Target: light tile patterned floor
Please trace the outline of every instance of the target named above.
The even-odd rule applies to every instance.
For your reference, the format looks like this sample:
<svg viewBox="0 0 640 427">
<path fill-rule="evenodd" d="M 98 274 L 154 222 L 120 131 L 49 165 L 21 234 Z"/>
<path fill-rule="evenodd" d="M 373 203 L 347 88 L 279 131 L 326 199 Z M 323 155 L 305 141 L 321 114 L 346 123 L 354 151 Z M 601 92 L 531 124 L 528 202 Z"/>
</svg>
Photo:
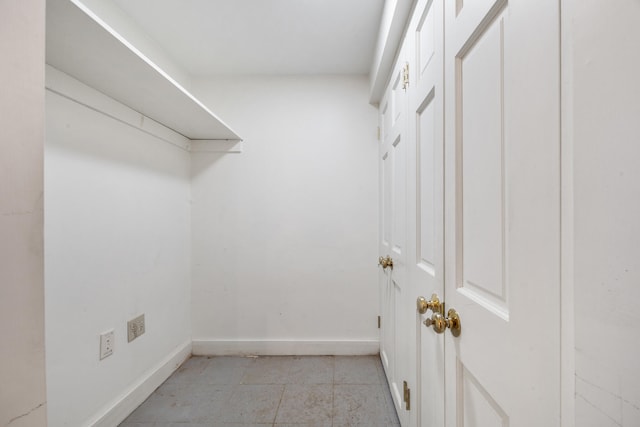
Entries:
<svg viewBox="0 0 640 427">
<path fill-rule="evenodd" d="M 264 427 L 270 426 L 293 427 L 397 427 L 399 423 L 380 361 L 378 356 L 276 356 L 270 357 L 192 357 L 181 367 L 119 426 L 124 427 Z"/>
</svg>

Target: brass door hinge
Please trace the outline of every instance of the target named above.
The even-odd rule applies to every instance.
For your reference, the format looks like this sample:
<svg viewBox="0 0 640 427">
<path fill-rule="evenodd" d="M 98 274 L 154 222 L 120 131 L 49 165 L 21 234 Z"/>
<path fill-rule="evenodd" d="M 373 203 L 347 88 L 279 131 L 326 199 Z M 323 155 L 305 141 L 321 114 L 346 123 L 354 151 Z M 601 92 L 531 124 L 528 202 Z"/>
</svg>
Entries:
<svg viewBox="0 0 640 427">
<path fill-rule="evenodd" d="M 377 326 L 379 330 L 381 327 L 381 316 L 378 316 L 377 319 Z"/>
<path fill-rule="evenodd" d="M 409 63 L 407 62 L 403 68 L 402 71 L 402 88 L 406 91 L 409 85 Z"/>
<path fill-rule="evenodd" d="M 404 391 L 403 395 L 403 399 L 405 403 L 405 408 L 408 412 L 410 409 L 410 388 L 409 390 L 407 381 L 403 381 L 403 391 Z"/>
</svg>

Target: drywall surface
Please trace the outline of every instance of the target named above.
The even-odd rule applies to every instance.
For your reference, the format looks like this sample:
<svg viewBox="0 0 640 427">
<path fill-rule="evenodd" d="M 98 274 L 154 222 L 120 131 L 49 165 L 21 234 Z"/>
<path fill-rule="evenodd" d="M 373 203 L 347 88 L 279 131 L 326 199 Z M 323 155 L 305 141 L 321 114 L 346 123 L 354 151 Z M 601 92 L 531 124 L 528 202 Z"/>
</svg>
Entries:
<svg viewBox="0 0 640 427">
<path fill-rule="evenodd" d="M 223 352 L 305 353 L 338 351 L 341 345 L 356 347 L 361 342 L 369 343 L 374 351 L 378 348 L 377 309 L 377 170 L 376 109 L 368 104 L 368 81 L 364 77 L 246 77 L 211 80 L 193 80 L 193 90 L 197 97 L 220 113 L 245 138 L 243 153 L 192 153 L 192 191 L 193 271 L 192 304 L 194 351 L 200 348 Z"/>
<path fill-rule="evenodd" d="M 573 110 L 572 125 L 574 160 L 575 308 L 575 425 L 581 427 L 640 426 L 640 370 L 637 365 L 640 346 L 638 303 L 640 299 L 640 220 L 640 104 L 637 99 L 640 92 L 640 51 L 637 44 L 640 39 L 640 3 L 636 0 L 605 2 L 573 0 L 564 3 L 564 24 L 571 26 L 573 43 L 564 50 L 572 55 L 563 59 L 565 66 L 573 67 L 569 83 L 573 85 Z"/>
<path fill-rule="evenodd" d="M 188 152 L 137 129 L 47 90 L 46 103 L 45 187 L 45 248 L 47 383 L 50 427 L 90 425 L 100 419 L 147 378 L 152 367 L 160 366 L 190 340 L 190 158 Z M 127 343 L 127 321 L 143 313 L 146 321 L 146 332 L 134 341 Z M 114 329 L 115 337 L 114 353 L 109 357 L 99 361 L 99 334 Z"/>
<path fill-rule="evenodd" d="M 0 426 L 23 427 L 41 427 L 46 425 L 44 321 L 43 238 L 43 174 L 42 170 L 44 137 L 44 56 L 45 0 L 0 1 L 0 94 L 0 213 L 0 335 L 2 339 L 0 346 Z"/>
</svg>

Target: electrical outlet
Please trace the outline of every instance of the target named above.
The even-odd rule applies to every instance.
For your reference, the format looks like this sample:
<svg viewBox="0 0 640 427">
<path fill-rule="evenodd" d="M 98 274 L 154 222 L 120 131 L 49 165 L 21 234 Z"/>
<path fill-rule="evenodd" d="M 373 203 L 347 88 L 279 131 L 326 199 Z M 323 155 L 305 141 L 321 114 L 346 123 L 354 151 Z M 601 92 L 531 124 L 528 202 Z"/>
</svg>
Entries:
<svg viewBox="0 0 640 427">
<path fill-rule="evenodd" d="M 105 332 L 100 335 L 100 360 L 112 355 L 114 350 L 114 330 L 109 331 Z"/>
<path fill-rule="evenodd" d="M 143 314 L 127 322 L 128 342 L 132 341 L 141 335 L 145 333 L 145 321 L 144 314 Z"/>
</svg>

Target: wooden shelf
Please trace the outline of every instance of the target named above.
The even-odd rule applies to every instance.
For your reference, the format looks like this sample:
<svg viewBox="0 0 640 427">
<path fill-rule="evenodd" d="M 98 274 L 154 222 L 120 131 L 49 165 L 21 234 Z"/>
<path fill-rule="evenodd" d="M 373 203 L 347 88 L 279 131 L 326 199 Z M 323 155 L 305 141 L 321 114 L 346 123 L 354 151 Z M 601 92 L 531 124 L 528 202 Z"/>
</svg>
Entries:
<svg viewBox="0 0 640 427">
<path fill-rule="evenodd" d="M 68 0 L 48 0 L 47 8 L 46 62 L 55 68 L 192 140 L 241 140 L 239 136 L 211 111 L 141 52 L 85 7 Z"/>
</svg>

